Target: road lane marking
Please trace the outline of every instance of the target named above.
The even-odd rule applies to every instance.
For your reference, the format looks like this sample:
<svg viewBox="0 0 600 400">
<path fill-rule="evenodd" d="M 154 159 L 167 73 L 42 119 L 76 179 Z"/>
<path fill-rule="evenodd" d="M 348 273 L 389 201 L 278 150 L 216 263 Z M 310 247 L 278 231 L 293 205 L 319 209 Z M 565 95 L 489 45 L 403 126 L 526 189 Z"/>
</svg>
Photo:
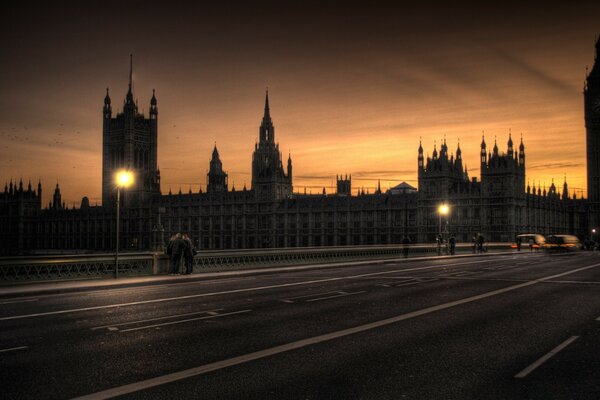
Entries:
<svg viewBox="0 0 600 400">
<path fill-rule="evenodd" d="M 407 282 L 394 285 L 394 287 L 400 287 L 414 285 L 436 281 L 439 279 L 437 278 L 430 278 L 428 279 L 420 278 L 413 282 Z"/>
<path fill-rule="evenodd" d="M 349 296 L 364 293 L 366 293 L 366 291 L 352 292 L 350 293 L 346 292 L 342 292 L 340 291 L 338 295 L 335 295 L 306 300 L 306 302 L 312 302 L 330 299 Z"/>
<path fill-rule="evenodd" d="M 0 321 L 3 321 L 54 315 L 88 311 L 111 308 L 166 302 L 196 298 L 255 291 L 260 291 L 269 289 L 307 285 L 317 283 L 345 280 L 360 278 L 364 277 L 398 273 L 403 272 L 415 271 L 465 265 L 468 264 L 497 261 L 498 260 L 480 260 L 476 261 L 442 265 L 438 265 L 386 271 L 348 276 L 320 279 L 307 281 L 248 288 L 230 290 L 218 292 L 206 293 L 148 300 L 97 306 L 79 308 L 20 315 L 0 317 Z"/>
<path fill-rule="evenodd" d="M 13 351 L 19 350 L 26 349 L 29 347 L 27 346 L 21 346 L 19 347 L 9 348 L 5 349 L 1 349 L 0 352 L 1 353 Z"/>
<path fill-rule="evenodd" d="M 204 316 L 204 317 L 193 318 L 182 320 L 168 322 L 164 323 L 145 326 L 126 329 L 124 330 L 120 330 L 121 333 L 134 331 L 148 329 L 165 326 L 195 321 L 216 318 L 233 315 L 251 312 L 253 310 L 247 309 L 249 310 L 244 310 L 220 314 Z"/>
<path fill-rule="evenodd" d="M 341 293 L 338 291 L 329 291 L 329 292 L 313 294 L 304 295 L 300 296 L 286 298 L 281 300 L 282 301 L 288 303 L 292 303 L 295 301 L 293 300 L 298 300 L 317 296 L 321 296 L 336 293 Z"/>
<path fill-rule="evenodd" d="M 514 376 L 514 378 L 524 378 L 552 357 L 565 348 L 580 337 L 578 336 L 571 336 L 570 338 L 563 342 L 546 354 Z"/>
<path fill-rule="evenodd" d="M 99 326 L 91 328 L 92 331 L 100 329 L 108 328 L 145 322 L 149 322 L 167 319 L 180 317 L 201 314 L 205 313 L 212 315 L 216 314 L 216 311 L 220 311 L 224 309 L 215 309 L 213 310 L 188 313 L 171 315 L 167 316 L 153 318 L 141 320 L 124 322 L 122 323 Z"/>
<path fill-rule="evenodd" d="M 91 296 L 106 295 L 106 296 L 124 293 L 128 293 L 137 294 L 146 291 L 158 291 L 167 287 L 188 286 L 191 288 L 198 286 L 204 286 L 217 283 L 228 283 L 238 281 L 251 280 L 255 280 L 255 277 L 244 277 L 240 278 L 231 278 L 215 279 L 204 281 L 190 281 L 174 283 L 145 286 L 138 286 L 126 288 L 103 289 L 90 292 L 85 294 L 87 296 Z"/>
<path fill-rule="evenodd" d="M 0 305 L 11 304 L 19 303 L 32 302 L 36 302 L 40 300 L 36 298 L 35 299 L 17 300 L 4 301 L 0 302 Z"/>
<path fill-rule="evenodd" d="M 378 321 L 293 342 L 254 352 L 224 360 L 164 375 L 78 397 L 76 400 L 95 400 L 112 398 L 200 375 L 214 371 L 302 348 L 308 346 L 367 331 L 453 307 L 473 302 L 512 291 L 537 284 L 546 280 L 556 278 L 600 266 L 599 263 L 573 270 L 496 290 L 415 311 Z"/>
</svg>

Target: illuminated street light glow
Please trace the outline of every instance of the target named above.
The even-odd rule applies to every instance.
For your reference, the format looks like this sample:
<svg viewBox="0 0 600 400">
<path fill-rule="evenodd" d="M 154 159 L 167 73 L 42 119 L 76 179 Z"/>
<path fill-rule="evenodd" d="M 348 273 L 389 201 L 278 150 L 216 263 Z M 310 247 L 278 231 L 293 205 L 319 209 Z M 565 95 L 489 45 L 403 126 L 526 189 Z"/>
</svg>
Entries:
<svg viewBox="0 0 600 400">
<path fill-rule="evenodd" d="M 115 175 L 115 181 L 118 187 L 125 188 L 129 187 L 133 184 L 134 180 L 134 176 L 132 172 L 128 170 L 119 170 Z"/>
<path fill-rule="evenodd" d="M 447 215 L 449 212 L 449 206 L 447 204 L 443 204 L 438 207 L 438 211 L 440 215 Z"/>
</svg>

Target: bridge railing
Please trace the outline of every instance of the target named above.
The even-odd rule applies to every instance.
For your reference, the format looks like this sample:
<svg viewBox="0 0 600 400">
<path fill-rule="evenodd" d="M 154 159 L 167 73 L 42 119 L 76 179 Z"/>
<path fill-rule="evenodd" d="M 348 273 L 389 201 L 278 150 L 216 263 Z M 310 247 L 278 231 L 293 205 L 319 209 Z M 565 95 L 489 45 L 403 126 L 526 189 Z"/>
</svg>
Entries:
<svg viewBox="0 0 600 400">
<path fill-rule="evenodd" d="M 200 251 L 194 258 L 194 273 L 282 266 L 373 260 L 381 260 L 408 257 L 447 254 L 446 247 L 439 248 L 433 244 L 415 244 L 411 245 L 390 245 L 292 248 L 223 250 Z M 89 254 L 87 255 L 69 255 L 18 257 L 0 257 L 0 283 L 10 284 L 23 282 L 86 279 L 110 278 L 115 276 L 115 254 Z M 120 277 L 126 277 L 167 273 L 169 269 L 169 261 L 167 255 L 145 252 L 143 253 L 120 253 L 118 267 Z M 488 251 L 497 251 L 510 250 L 510 243 L 491 243 L 486 246 Z M 456 254 L 473 253 L 473 247 L 468 244 L 457 244 Z"/>
<path fill-rule="evenodd" d="M 0 258 L 0 282 L 9 282 L 45 281 L 77 279 L 109 278 L 115 276 L 115 254 L 97 254 L 95 255 L 74 255 L 19 257 L 6 257 Z M 150 253 L 126 253 L 120 255 L 118 264 L 119 276 L 128 276 L 151 275 L 155 264 L 155 257 Z"/>
<path fill-rule="evenodd" d="M 380 259 L 390 259 L 402 257 L 410 257 L 432 255 L 444 255 L 449 254 L 448 249 L 443 246 L 439 249 L 436 245 L 430 244 L 402 245 L 355 246 L 323 247 L 285 248 L 269 249 L 253 249 L 218 251 L 202 251 L 194 257 L 194 272 L 211 271 L 218 271 L 232 269 L 254 268 L 291 265 L 328 263 Z M 486 251 L 510 250 L 510 243 L 492 243 L 486 245 Z M 456 244 L 456 254 L 474 253 L 474 248 L 469 244 Z"/>
</svg>

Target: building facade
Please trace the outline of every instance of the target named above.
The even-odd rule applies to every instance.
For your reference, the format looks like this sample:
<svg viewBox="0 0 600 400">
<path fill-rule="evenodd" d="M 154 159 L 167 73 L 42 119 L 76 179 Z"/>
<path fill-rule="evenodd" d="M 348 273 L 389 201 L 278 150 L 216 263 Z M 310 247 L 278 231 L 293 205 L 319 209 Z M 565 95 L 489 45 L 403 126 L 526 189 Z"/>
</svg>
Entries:
<svg viewBox="0 0 600 400">
<path fill-rule="evenodd" d="M 42 208 L 42 184 L 38 184 L 37 190 L 12 182 L 0 194 L 0 255 L 64 252 L 104 252 L 116 249 L 116 190 L 113 174 L 124 167 L 136 174 L 136 184 L 123 192 L 121 207 L 120 250 L 161 250 L 169 237 L 178 232 L 188 232 L 199 249 L 221 249 L 398 244 L 405 238 L 418 243 L 434 242 L 441 229 L 460 241 L 470 241 L 474 235 L 481 234 L 490 242 L 511 242 L 518 233 L 575 234 L 584 239 L 591 228 L 600 226 L 597 210 L 600 199 L 600 67 L 597 60 L 588 77 L 584 93 L 587 136 L 588 178 L 589 201 L 569 194 L 566 177 L 560 189 L 553 181 L 548 189 L 527 183 L 525 147 L 522 136 L 516 149 L 510 131 L 504 152 L 495 141 L 491 151 L 483 137 L 480 154 L 480 179 L 470 178 L 459 146 L 450 154 L 445 138 L 426 158 L 421 143 L 417 151 L 418 189 L 405 182 L 383 193 L 380 188 L 370 194 L 363 191 L 352 195 L 352 176 L 336 176 L 337 193 L 294 193 L 291 154 L 285 168 L 271 116 L 268 93 L 252 159 L 252 181 L 251 188 L 231 189 L 216 144 L 210 161 L 206 191 L 162 194 L 157 160 L 158 116 L 157 99 L 153 90 L 148 117 L 139 112 L 133 96 L 131 74 L 122 112 L 114 116 L 108 89 L 102 110 L 103 120 L 102 206 L 91 206 L 84 196 L 79 208 L 68 209 L 61 201 L 60 186 L 56 185 L 53 202 Z M 438 206 L 444 202 L 450 206 L 449 216 L 439 217 Z"/>
</svg>

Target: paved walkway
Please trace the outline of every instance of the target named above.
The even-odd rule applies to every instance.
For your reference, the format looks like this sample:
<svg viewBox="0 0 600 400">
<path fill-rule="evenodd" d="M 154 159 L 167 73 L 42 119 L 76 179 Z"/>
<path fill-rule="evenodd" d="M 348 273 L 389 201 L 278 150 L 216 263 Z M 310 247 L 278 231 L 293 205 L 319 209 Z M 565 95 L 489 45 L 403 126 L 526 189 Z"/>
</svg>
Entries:
<svg viewBox="0 0 600 400">
<path fill-rule="evenodd" d="M 117 279 L 92 279 L 15 283 L 8 286 L 0 286 L 0 298 L 17 297 L 75 292 L 93 290 L 105 290 L 117 288 L 164 284 L 190 281 L 205 280 L 209 278 L 250 275 L 255 274 L 292 271 L 328 268 L 353 265 L 378 264 L 402 262 L 409 260 L 422 260 L 467 257 L 502 255 L 513 254 L 505 252 L 491 252 L 482 254 L 460 254 L 452 256 L 430 256 L 372 260 L 349 262 L 273 267 L 265 267 L 253 269 L 244 269 L 215 272 L 203 272 L 190 275 L 161 275 L 130 277 L 121 277 Z"/>
</svg>

